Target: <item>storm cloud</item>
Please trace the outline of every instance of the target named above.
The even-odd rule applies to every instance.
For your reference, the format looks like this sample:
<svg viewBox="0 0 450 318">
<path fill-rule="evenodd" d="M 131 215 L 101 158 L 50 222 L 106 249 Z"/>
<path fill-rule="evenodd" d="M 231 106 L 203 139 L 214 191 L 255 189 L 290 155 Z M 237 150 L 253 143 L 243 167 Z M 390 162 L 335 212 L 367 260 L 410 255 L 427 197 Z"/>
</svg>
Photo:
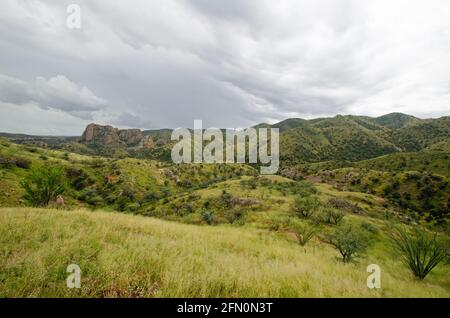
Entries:
<svg viewBox="0 0 450 318">
<path fill-rule="evenodd" d="M 77 1 L 81 8 L 82 29 L 69 29 L 66 25 L 68 1 L 4 0 L 0 6 L 0 130 L 47 134 L 80 134 L 85 124 L 92 121 L 126 127 L 152 128 L 173 127 L 191 127 L 194 119 L 202 119 L 205 126 L 226 127 L 243 127 L 262 122 L 272 122 L 289 117 L 313 117 L 346 114 L 379 115 L 397 110 L 421 117 L 433 117 L 450 114 L 450 3 L 445 0 L 426 1 L 312 0 L 289 0 L 277 2 L 266 0 L 239 0 L 218 1 L 202 0 L 132 1 Z M 13 125 L 16 118 L 22 118 L 20 125 Z"/>
</svg>

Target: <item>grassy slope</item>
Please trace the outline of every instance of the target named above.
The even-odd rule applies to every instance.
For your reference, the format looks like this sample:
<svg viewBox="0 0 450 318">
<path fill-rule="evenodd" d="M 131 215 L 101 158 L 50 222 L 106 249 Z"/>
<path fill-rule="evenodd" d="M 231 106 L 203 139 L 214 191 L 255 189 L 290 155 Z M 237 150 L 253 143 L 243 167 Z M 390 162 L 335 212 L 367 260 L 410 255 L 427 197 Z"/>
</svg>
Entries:
<svg viewBox="0 0 450 318">
<path fill-rule="evenodd" d="M 159 297 L 215 297 L 219 296 L 236 297 L 329 297 L 333 296 L 374 297 L 450 297 L 449 266 L 440 265 L 422 282 L 416 281 L 402 264 L 386 250 L 385 245 L 375 244 L 364 259 L 357 263 L 345 265 L 336 260 L 337 252 L 324 243 L 314 242 L 303 249 L 290 238 L 280 234 L 252 228 L 239 228 L 228 226 L 201 226 L 178 224 L 151 218 L 106 212 L 68 211 L 21 208 L 2 208 L 0 214 L 0 296 L 51 296 L 138 297 L 142 296 Z M 82 287 L 79 291 L 65 288 L 66 266 L 72 263 L 79 264 L 82 269 Z M 366 266 L 372 263 L 378 263 L 382 269 L 382 289 L 377 291 L 366 288 Z"/>
</svg>

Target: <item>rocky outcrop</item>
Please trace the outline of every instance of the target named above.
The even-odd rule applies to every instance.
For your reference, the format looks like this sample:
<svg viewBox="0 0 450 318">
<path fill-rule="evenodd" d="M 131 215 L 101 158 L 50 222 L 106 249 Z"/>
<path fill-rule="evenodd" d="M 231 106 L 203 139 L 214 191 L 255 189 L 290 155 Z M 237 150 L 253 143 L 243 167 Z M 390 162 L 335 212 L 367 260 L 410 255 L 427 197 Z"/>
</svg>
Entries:
<svg viewBox="0 0 450 318">
<path fill-rule="evenodd" d="M 141 142 L 141 147 L 147 149 L 151 149 L 155 147 L 155 143 L 152 137 L 150 136 L 144 136 L 144 137 Z"/>
<path fill-rule="evenodd" d="M 118 129 L 108 125 L 104 126 L 96 124 L 89 124 L 86 128 L 82 135 L 81 140 L 82 143 L 99 145 L 106 146 L 118 145 L 119 143 Z"/>
<path fill-rule="evenodd" d="M 107 125 L 100 125 L 92 123 L 87 126 L 81 137 L 81 142 L 88 145 L 109 146 L 135 147 L 152 148 L 154 143 L 151 137 L 143 135 L 141 130 L 137 129 L 120 129 Z"/>
<path fill-rule="evenodd" d="M 143 137 L 143 136 L 142 132 L 138 129 L 127 129 L 123 130 L 117 130 L 119 138 L 120 141 L 126 144 L 126 146 L 137 146 L 142 141 Z"/>
</svg>

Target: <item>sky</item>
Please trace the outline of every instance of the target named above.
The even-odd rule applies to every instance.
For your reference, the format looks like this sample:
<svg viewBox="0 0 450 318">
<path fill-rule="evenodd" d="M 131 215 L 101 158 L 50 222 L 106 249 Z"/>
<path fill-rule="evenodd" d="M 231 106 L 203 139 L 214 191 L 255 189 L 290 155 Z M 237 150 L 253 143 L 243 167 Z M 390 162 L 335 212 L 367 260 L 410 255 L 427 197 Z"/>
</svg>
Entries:
<svg viewBox="0 0 450 318">
<path fill-rule="evenodd" d="M 402 112 L 423 118 L 450 115 L 450 0 L 285 0 L 281 1 L 265 0 L 132 0 L 69 0 L 2 0 L 0 6 L 0 131 L 47 135 L 80 135 L 87 124 L 93 122 L 121 127 L 136 127 L 141 129 L 192 127 L 195 119 L 202 119 L 204 127 L 239 128 L 263 122 L 271 123 L 293 117 L 310 118 L 348 114 L 377 116 L 392 112 Z M 67 26 L 67 7 L 74 2 L 81 8 L 81 28 L 74 29 Z"/>
</svg>

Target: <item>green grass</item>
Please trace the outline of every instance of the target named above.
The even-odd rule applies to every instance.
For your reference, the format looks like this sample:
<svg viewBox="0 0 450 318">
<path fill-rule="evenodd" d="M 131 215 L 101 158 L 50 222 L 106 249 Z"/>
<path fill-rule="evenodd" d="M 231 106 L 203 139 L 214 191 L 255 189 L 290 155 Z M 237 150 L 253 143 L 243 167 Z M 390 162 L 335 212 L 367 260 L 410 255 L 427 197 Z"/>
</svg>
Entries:
<svg viewBox="0 0 450 318">
<path fill-rule="evenodd" d="M 408 270 L 393 256 L 384 241 L 378 241 L 358 263 L 344 264 L 337 259 L 338 253 L 329 245 L 316 240 L 301 248 L 294 238 L 281 233 L 247 227 L 186 225 L 152 218 L 109 212 L 79 210 L 67 211 L 63 210 L 20 208 L 2 208 L 0 214 L 0 297 L 446 297 L 450 296 L 449 266 L 440 264 L 423 282 L 415 280 Z M 382 271 L 382 290 L 369 290 L 366 285 L 366 266 L 372 263 L 380 264 Z M 65 281 L 67 276 L 66 267 L 74 262 L 82 268 L 81 289 L 67 289 Z M 352 221 L 357 222 L 359 218 L 351 216 Z"/>
</svg>

